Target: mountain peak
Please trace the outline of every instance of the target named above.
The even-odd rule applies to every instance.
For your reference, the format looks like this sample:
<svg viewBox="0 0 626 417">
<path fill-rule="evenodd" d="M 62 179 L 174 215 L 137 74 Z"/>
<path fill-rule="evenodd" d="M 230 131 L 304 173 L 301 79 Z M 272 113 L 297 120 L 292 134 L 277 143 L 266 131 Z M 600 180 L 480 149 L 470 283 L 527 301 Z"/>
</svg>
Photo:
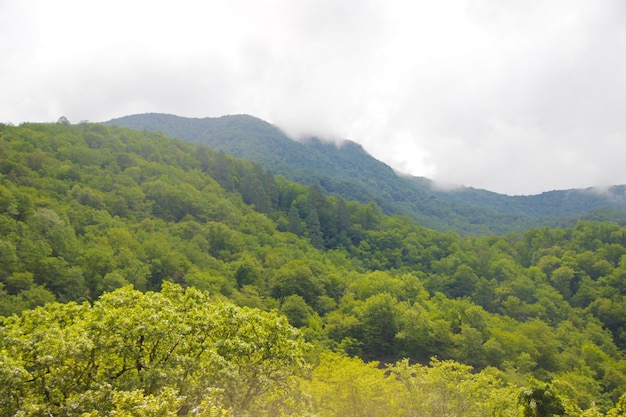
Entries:
<svg viewBox="0 0 626 417">
<path fill-rule="evenodd" d="M 318 184 L 328 193 L 337 193 L 345 198 L 365 202 L 376 202 L 386 213 L 408 215 L 425 226 L 440 230 L 452 230 L 466 234 L 499 234 L 541 226 L 570 224 L 596 210 L 609 209 L 601 214 L 622 223 L 626 206 L 623 188 L 612 188 L 590 192 L 583 190 L 555 191 L 534 196 L 509 196 L 469 187 L 459 187 L 452 189 L 440 189 L 429 179 L 399 175 L 389 166 L 369 155 L 361 145 L 353 141 L 335 142 L 316 137 L 310 137 L 302 141 L 294 141 L 276 126 L 250 115 L 231 115 L 214 118 L 188 118 L 165 114 L 150 113 L 123 117 L 105 123 L 142 130 L 160 131 L 168 136 L 204 144 L 237 157 L 257 162 L 273 173 L 284 175 L 287 179 L 305 184 Z"/>
</svg>

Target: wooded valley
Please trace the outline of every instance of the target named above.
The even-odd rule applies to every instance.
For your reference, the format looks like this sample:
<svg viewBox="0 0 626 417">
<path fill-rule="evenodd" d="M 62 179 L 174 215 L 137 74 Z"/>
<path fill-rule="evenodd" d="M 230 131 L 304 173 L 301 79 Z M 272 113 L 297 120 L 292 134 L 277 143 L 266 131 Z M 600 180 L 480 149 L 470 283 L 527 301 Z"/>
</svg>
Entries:
<svg viewBox="0 0 626 417">
<path fill-rule="evenodd" d="M 188 143 L 155 133 L 88 123 L 75 125 L 47 124 L 0 125 L 0 315 L 0 415 L 135 416 L 277 416 L 281 415 L 340 416 L 626 416 L 626 227 L 607 221 L 579 221 L 571 227 L 539 228 L 497 236 L 471 236 L 425 228 L 409 216 L 387 215 L 378 205 L 325 194 L 320 184 L 302 185 L 272 174 L 259 164 L 237 159 L 201 144 Z"/>
</svg>

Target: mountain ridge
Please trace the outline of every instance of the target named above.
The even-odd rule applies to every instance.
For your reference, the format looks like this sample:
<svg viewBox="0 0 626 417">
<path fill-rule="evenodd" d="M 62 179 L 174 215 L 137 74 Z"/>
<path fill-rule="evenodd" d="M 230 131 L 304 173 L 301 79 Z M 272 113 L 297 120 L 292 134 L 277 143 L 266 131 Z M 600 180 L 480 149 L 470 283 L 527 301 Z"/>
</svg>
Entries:
<svg viewBox="0 0 626 417">
<path fill-rule="evenodd" d="M 363 202 L 376 202 L 386 213 L 406 215 L 426 226 L 439 230 L 481 235 L 492 234 L 505 234 L 512 231 L 522 231 L 532 227 L 573 225 L 578 219 L 593 219 L 597 217 L 622 224 L 626 223 L 626 185 L 614 185 L 601 194 L 595 188 L 546 191 L 540 194 L 524 196 L 512 196 L 465 186 L 457 189 L 444 191 L 436 188 L 430 179 L 399 174 L 386 164 L 375 159 L 358 143 L 348 140 L 338 145 L 313 136 L 299 142 L 291 139 L 276 126 L 250 115 L 230 115 L 218 117 L 191 118 L 159 113 L 144 113 L 117 118 L 103 123 L 141 130 L 159 131 L 168 136 L 203 144 L 236 157 L 257 162 L 273 173 L 303 184 L 318 184 L 328 193 Z"/>
<path fill-rule="evenodd" d="M 302 384 L 277 376 L 295 389 L 293 404 L 323 392 L 333 393 L 375 370 L 379 382 L 391 383 L 388 404 L 369 415 L 432 415 L 434 411 L 422 407 L 427 397 L 436 405 L 455 394 L 462 374 L 483 382 L 467 391 L 475 403 L 485 404 L 483 393 L 502 399 L 500 387 L 509 386 L 512 395 L 501 400 L 512 408 L 506 415 L 522 415 L 517 398 L 534 387 L 553 386 L 553 397 L 576 407 L 568 416 L 615 416 L 611 408 L 626 402 L 626 303 L 626 228 L 606 222 L 578 222 L 573 228 L 531 229 L 523 234 L 477 237 L 428 229 L 406 217 L 384 215 L 377 206 L 323 195 L 318 185 L 304 186 L 272 175 L 257 164 L 159 133 L 86 123 L 76 125 L 56 124 L 0 125 L 0 375 L 4 381 L 0 415 L 32 414 L 33 405 L 51 415 L 111 415 L 116 404 L 104 404 L 114 386 L 118 394 L 170 388 L 197 402 L 238 382 L 256 384 L 261 371 L 264 381 L 291 363 L 303 367 Z M 238 415 L 278 415 L 266 400 L 287 404 L 285 387 L 281 385 L 253 410 L 237 404 L 241 396 L 231 395 L 225 412 L 239 406 Z M 325 160 L 329 166 L 343 157 L 360 170 L 358 146 Z M 308 343 L 301 359 L 283 360 L 298 348 L 281 337 L 291 335 Z M 468 413 L 469 396 L 458 415 L 503 415 L 503 407 Z M 318 396 L 323 415 L 332 398 Z M 123 400 L 132 414 L 143 403 Z M 191 380 L 220 389 L 207 392 L 207 385 L 188 388 Z M 318 415 L 294 410 L 284 415 Z M 260 351 L 279 368 L 255 355 Z M 440 391 L 443 383 L 452 386 L 451 391 Z M 348 415 L 342 410 L 327 416 Z M 180 407 L 178 397 L 168 397 Z"/>
</svg>

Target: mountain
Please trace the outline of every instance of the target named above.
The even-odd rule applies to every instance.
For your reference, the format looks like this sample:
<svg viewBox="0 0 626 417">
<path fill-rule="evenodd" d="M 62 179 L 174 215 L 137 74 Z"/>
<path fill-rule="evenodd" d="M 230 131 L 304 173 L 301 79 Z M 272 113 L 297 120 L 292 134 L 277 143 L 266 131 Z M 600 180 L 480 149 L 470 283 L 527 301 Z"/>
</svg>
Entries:
<svg viewBox="0 0 626 417">
<path fill-rule="evenodd" d="M 436 405 L 464 394 L 459 416 L 488 415 L 521 416 L 520 402 L 532 405 L 547 398 L 568 405 L 568 416 L 617 416 L 626 402 L 626 227 L 607 222 L 579 221 L 573 228 L 542 228 L 505 236 L 467 236 L 425 228 L 405 216 L 385 216 L 377 206 L 324 195 L 318 185 L 304 186 L 267 173 L 260 165 L 157 133 L 86 123 L 76 125 L 56 124 L 0 125 L 0 381 L 0 415 L 34 415 L 94 416 L 115 415 L 191 415 L 188 408 L 211 406 L 210 415 L 318 415 L 327 417 L 373 415 L 436 415 Z M 375 410 L 359 406 L 349 413 L 342 407 L 349 389 L 359 401 L 371 400 Z M 311 411 L 289 408 L 301 405 Z"/>
<path fill-rule="evenodd" d="M 464 186 L 451 191 L 438 190 L 428 178 L 397 175 L 392 168 L 372 157 L 358 143 L 346 141 L 339 145 L 314 138 L 301 142 L 292 140 L 276 127 L 250 115 L 234 115 L 215 118 L 188 118 L 165 114 L 150 113 L 126 116 L 104 123 L 140 130 L 159 131 L 168 136 L 203 144 L 236 157 L 257 162 L 274 173 L 303 184 L 318 184 L 328 193 L 363 202 L 375 202 L 388 214 L 407 215 L 425 226 L 438 230 L 480 235 L 497 234 L 526 230 L 531 227 L 572 225 L 579 219 L 606 220 L 626 224 L 626 186 L 615 186 L 601 192 L 591 188 L 553 191 L 531 196 L 510 196 Z"/>
</svg>

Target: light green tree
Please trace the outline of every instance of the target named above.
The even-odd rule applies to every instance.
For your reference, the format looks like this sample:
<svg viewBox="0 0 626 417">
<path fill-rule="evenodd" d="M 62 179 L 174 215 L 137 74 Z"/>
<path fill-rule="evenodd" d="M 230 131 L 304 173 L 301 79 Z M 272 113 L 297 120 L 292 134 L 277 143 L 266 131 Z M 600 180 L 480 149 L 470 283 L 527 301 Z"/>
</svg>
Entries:
<svg viewBox="0 0 626 417">
<path fill-rule="evenodd" d="M 295 377 L 306 369 L 304 358 L 306 346 L 294 328 L 274 312 L 268 313 L 210 299 L 208 295 L 192 288 L 186 290 L 166 282 L 161 292 L 144 293 L 125 287 L 104 295 L 92 306 L 86 303 L 52 304 L 1 320 L 0 340 L 0 415 L 58 415 L 75 416 L 118 415 L 122 416 L 216 415 L 231 410 L 236 416 L 257 416 L 299 413 L 304 403 L 293 400 L 296 386 Z M 133 411 L 138 407 L 155 411 L 143 414 Z M 197 411 L 211 408 L 212 414 Z"/>
<path fill-rule="evenodd" d="M 321 356 L 321 364 L 314 369 L 311 380 L 306 387 L 314 402 L 314 415 L 322 417 L 346 417 L 407 416 L 400 406 L 399 399 L 405 388 L 393 377 L 388 377 L 384 368 L 380 368 L 377 362 L 364 363 L 361 359 L 328 353 Z"/>
<path fill-rule="evenodd" d="M 446 417 L 477 417 L 488 416 L 511 417 L 521 417 L 521 411 L 517 403 L 518 391 L 515 386 L 507 386 L 493 373 L 488 370 L 484 370 L 478 373 L 472 372 L 472 367 L 453 361 L 442 361 L 432 358 L 430 366 L 410 365 L 407 359 L 389 367 L 389 371 L 405 386 L 407 395 L 404 399 L 404 408 L 408 411 L 410 416 Z"/>
</svg>

